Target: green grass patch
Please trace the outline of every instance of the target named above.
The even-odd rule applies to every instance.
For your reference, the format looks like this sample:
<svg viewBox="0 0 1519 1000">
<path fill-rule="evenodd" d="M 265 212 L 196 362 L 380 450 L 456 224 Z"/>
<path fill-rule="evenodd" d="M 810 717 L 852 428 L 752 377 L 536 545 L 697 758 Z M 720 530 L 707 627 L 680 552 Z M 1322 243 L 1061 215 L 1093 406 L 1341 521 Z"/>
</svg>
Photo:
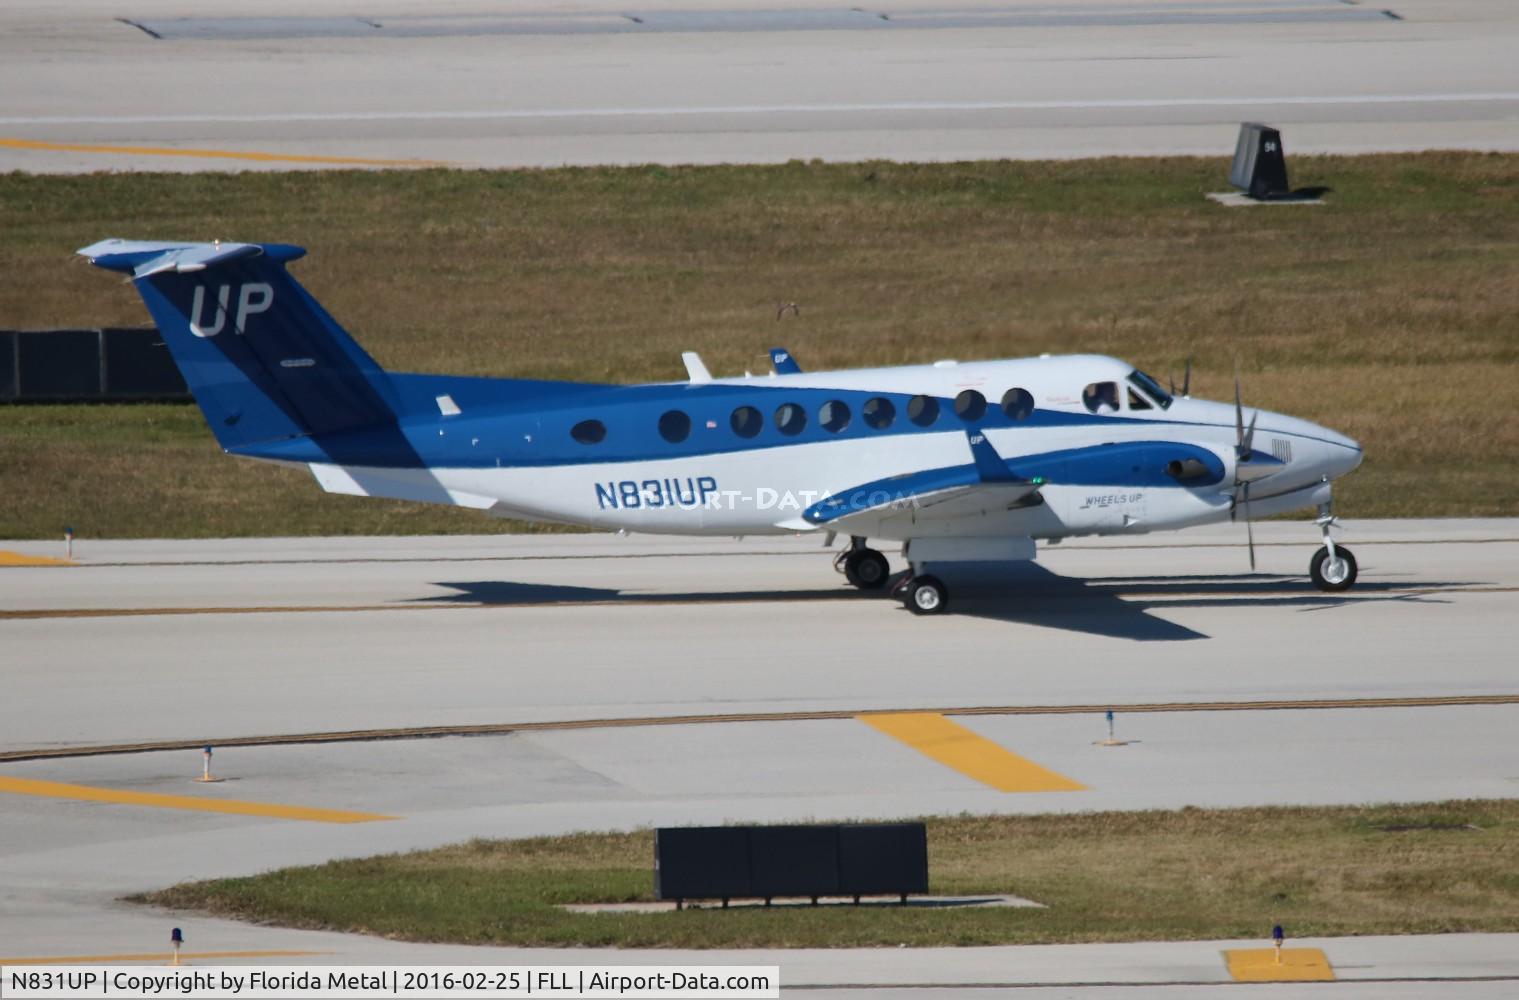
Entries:
<svg viewBox="0 0 1519 1000">
<path fill-rule="evenodd" d="M 1415 156 L 1298 157 L 1295 179 L 1334 187 L 1328 207 L 1226 210 L 1203 200 L 1228 173 L 1225 159 L 1180 158 L 1031 162 L 602 168 L 556 170 L 0 176 L 0 329 L 140 324 L 147 316 L 131 286 L 71 258 L 71 250 L 105 236 L 288 241 L 312 250 L 294 272 L 385 366 L 403 370 L 629 382 L 684 378 L 679 351 L 698 349 L 717 374 L 767 370 L 766 347 L 784 343 L 811 369 L 1087 351 L 1118 355 L 1163 375 L 1194 356 L 1196 394 L 1229 399 L 1235 360 L 1241 363 L 1247 403 L 1304 416 L 1363 440 L 1368 460 L 1339 490 L 1339 511 L 1348 517 L 1519 514 L 1519 154 L 1432 153 Z M 55 537 L 67 523 L 90 537 L 490 531 L 504 526 L 471 512 L 323 495 L 306 474 L 225 460 L 193 410 L 146 406 L 0 408 L 0 538 Z M 777 304 L 795 301 L 802 313 L 777 323 Z"/>
<path fill-rule="evenodd" d="M 652 835 L 649 831 L 471 843 L 434 850 L 282 870 L 254 877 L 185 884 L 134 899 L 142 902 L 294 927 L 362 932 L 405 940 L 530 946 L 667 947 L 671 948 L 933 946 L 1265 937 L 1278 922 L 1294 936 L 1519 931 L 1519 799 L 1366 807 L 1291 807 L 940 818 L 928 820 L 931 890 L 940 894 L 1012 893 L 1044 903 L 1047 909 L 850 907 L 702 910 L 642 914 L 566 912 L 557 903 L 652 900 Z"/>
</svg>

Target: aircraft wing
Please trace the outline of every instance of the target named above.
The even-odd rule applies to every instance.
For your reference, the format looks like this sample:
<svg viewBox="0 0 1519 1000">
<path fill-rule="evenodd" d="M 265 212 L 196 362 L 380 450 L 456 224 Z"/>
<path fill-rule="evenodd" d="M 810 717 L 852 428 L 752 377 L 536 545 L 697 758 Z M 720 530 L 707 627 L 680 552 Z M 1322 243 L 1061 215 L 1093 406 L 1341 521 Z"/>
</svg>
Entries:
<svg viewBox="0 0 1519 1000">
<path fill-rule="evenodd" d="M 955 518 L 1008 509 L 1036 493 L 1043 480 L 1028 480 L 1014 475 L 983 434 L 974 430 L 966 432 L 973 460 L 970 464 L 914 472 L 865 483 L 834 494 L 804 510 L 799 527 L 824 527 L 840 533 L 853 533 L 861 526 L 878 524 L 884 518 L 911 513 L 915 520 Z"/>
</svg>

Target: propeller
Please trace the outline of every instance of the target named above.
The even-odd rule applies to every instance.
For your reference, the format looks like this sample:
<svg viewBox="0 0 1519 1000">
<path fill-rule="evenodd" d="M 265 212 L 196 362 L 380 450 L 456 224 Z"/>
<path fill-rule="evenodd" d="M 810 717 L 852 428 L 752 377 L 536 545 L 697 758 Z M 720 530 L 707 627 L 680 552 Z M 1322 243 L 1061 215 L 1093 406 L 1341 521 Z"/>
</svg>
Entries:
<svg viewBox="0 0 1519 1000">
<path fill-rule="evenodd" d="M 1242 505 L 1247 531 L 1247 542 L 1251 572 L 1255 572 L 1256 564 L 1253 540 L 1253 525 L 1250 515 L 1249 496 L 1250 480 L 1242 476 L 1241 469 L 1252 457 L 1253 438 L 1259 411 L 1254 412 L 1247 427 L 1243 417 L 1242 399 L 1239 375 L 1236 367 L 1235 378 L 1236 428 L 1237 435 L 1235 475 L 1234 483 L 1235 491 L 1230 513 L 1232 520 L 1238 520 L 1238 508 Z"/>
</svg>

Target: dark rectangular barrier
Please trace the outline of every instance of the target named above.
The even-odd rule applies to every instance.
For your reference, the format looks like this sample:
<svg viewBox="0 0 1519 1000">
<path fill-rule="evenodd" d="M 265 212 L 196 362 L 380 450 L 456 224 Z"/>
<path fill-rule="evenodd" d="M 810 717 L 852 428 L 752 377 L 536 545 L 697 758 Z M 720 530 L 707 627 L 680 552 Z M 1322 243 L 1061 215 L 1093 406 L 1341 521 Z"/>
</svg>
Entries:
<svg viewBox="0 0 1519 1000">
<path fill-rule="evenodd" d="M 660 899 L 721 899 L 748 898 L 811 897 L 815 903 L 823 895 L 899 895 L 905 903 L 907 894 L 928 892 L 926 827 L 922 824 L 660 828 L 655 835 L 655 896 Z"/>
<path fill-rule="evenodd" d="M 42 333 L 19 333 L 17 385 L 19 399 L 62 399 L 99 398 L 101 389 L 100 334 L 99 330 L 61 330 Z"/>
<path fill-rule="evenodd" d="M 17 335 L 9 331 L 0 331 L 0 402 L 14 399 L 16 395 L 17 349 Z"/>
<path fill-rule="evenodd" d="M 882 824 L 878 825 L 843 826 L 839 829 L 840 889 L 841 894 L 855 896 L 900 893 L 926 893 L 928 889 L 928 866 L 925 828 L 923 824 Z"/>
<path fill-rule="evenodd" d="M 0 331 L 0 401 L 81 402 L 158 400 L 187 401 L 191 398 L 184 380 L 156 329 L 151 327 L 42 331 Z"/>
<path fill-rule="evenodd" d="M 742 827 L 656 829 L 655 848 L 655 889 L 657 898 L 664 899 L 753 897 L 754 893 L 749 861 L 749 829 Z"/>
<path fill-rule="evenodd" d="M 104 395 L 112 399 L 183 398 L 189 396 L 186 383 L 156 328 L 152 328 L 102 329 Z"/>
</svg>

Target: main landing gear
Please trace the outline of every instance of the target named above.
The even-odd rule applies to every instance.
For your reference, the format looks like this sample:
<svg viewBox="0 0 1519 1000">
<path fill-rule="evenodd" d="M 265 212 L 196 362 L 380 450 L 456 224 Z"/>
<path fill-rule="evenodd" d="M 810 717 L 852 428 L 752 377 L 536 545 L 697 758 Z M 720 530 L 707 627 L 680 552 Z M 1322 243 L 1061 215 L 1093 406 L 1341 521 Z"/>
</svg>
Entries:
<svg viewBox="0 0 1519 1000">
<path fill-rule="evenodd" d="M 852 536 L 850 548 L 835 557 L 834 568 L 844 575 L 850 584 L 862 590 L 877 590 L 886 585 L 891 575 L 888 561 L 881 553 L 868 547 L 864 537 Z M 892 587 L 892 596 L 901 599 L 909 610 L 917 615 L 942 614 L 948 607 L 948 592 L 941 580 L 930 575 L 914 576 L 910 570 Z"/>
<path fill-rule="evenodd" d="M 1309 568 L 1310 577 L 1315 587 L 1325 592 L 1338 592 L 1347 590 L 1355 583 L 1358 573 L 1358 566 L 1355 558 L 1349 549 L 1335 544 L 1330 534 L 1330 528 L 1336 523 L 1329 503 L 1320 506 L 1316 522 L 1320 527 L 1325 544 L 1313 554 Z"/>
<path fill-rule="evenodd" d="M 875 590 L 885 585 L 890 574 L 888 560 L 879 552 L 867 547 L 863 537 L 854 536 L 851 541 L 851 548 L 837 556 L 834 563 L 835 569 L 844 574 L 851 585 L 863 590 Z"/>
</svg>

